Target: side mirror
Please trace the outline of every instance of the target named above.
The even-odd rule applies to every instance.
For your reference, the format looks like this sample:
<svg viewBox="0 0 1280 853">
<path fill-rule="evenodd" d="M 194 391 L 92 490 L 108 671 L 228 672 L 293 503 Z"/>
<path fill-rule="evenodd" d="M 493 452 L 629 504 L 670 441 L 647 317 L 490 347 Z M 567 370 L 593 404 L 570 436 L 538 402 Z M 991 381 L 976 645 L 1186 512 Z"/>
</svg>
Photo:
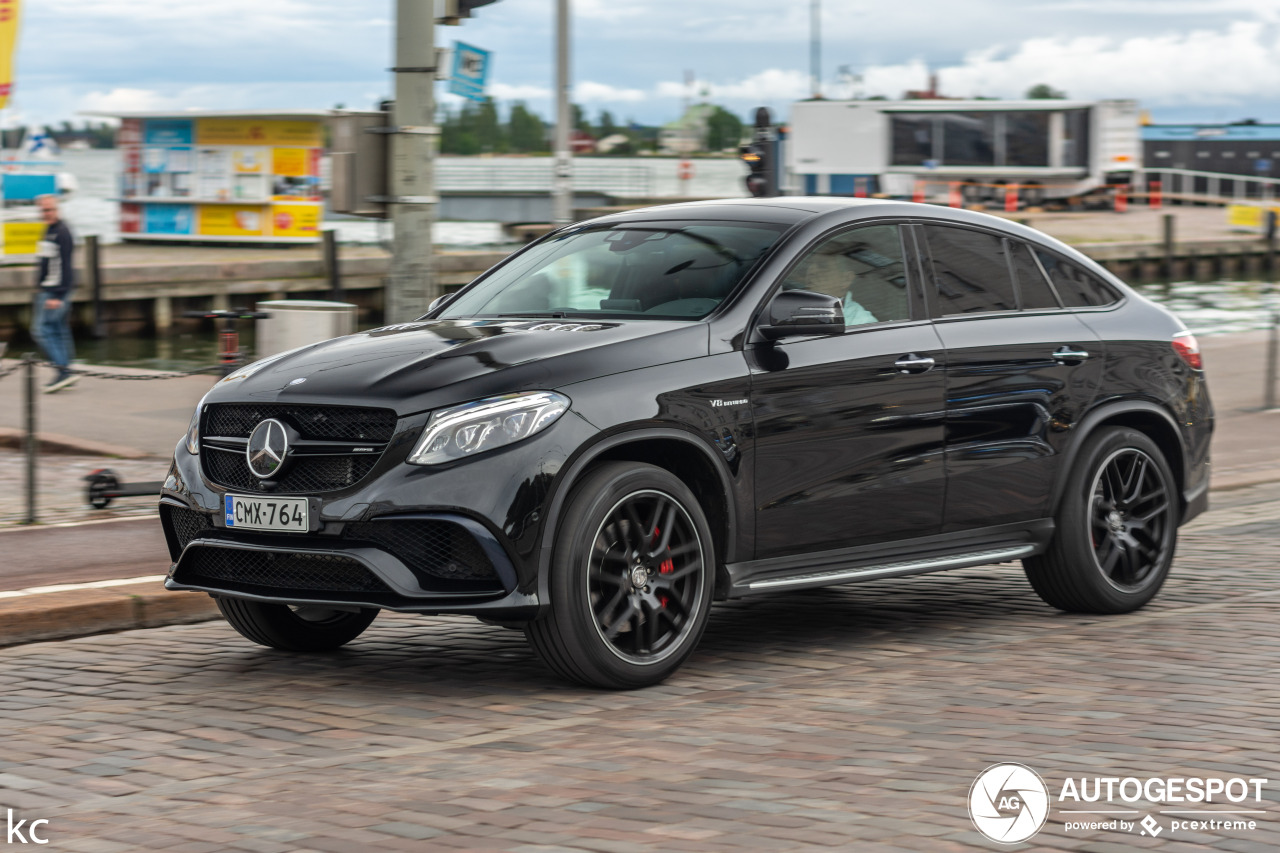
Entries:
<svg viewBox="0 0 1280 853">
<path fill-rule="evenodd" d="M 427 314 L 431 314 L 451 300 L 456 293 L 456 290 L 455 293 L 447 293 L 440 296 L 435 299 L 429 304 Z"/>
<path fill-rule="evenodd" d="M 759 329 L 761 335 L 771 341 L 787 337 L 840 335 L 846 331 L 842 303 L 839 298 L 809 291 L 796 290 L 777 293 L 768 307 Z"/>
</svg>

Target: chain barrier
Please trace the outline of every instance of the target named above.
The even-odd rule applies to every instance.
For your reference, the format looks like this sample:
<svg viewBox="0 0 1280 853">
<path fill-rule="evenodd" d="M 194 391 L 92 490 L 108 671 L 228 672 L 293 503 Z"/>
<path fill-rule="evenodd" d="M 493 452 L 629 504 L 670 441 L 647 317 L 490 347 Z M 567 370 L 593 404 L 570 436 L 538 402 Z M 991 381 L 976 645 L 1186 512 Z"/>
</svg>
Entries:
<svg viewBox="0 0 1280 853">
<path fill-rule="evenodd" d="M 93 378 L 126 381 L 166 380 L 225 371 L 225 365 L 217 365 L 201 367 L 186 371 L 179 371 L 145 374 L 128 374 L 97 370 L 89 370 L 73 367 L 69 368 L 69 372 L 78 376 Z M 0 367 L 0 380 L 15 372 L 23 367 L 23 361 L 16 361 L 11 367 Z M 57 369 L 57 365 L 45 361 L 37 362 L 37 366 L 46 367 Z"/>
</svg>

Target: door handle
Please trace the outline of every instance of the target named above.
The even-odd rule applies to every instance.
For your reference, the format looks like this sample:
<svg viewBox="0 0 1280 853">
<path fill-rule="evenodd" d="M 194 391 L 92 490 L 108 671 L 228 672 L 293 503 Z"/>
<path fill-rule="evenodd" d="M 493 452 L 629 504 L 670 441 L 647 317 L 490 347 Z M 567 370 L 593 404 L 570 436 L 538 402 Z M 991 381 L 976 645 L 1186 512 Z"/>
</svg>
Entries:
<svg viewBox="0 0 1280 853">
<path fill-rule="evenodd" d="M 915 353 L 910 353 L 900 357 L 895 363 L 895 366 L 901 374 L 917 374 L 926 372 L 932 369 L 936 363 L 933 358 L 926 356 L 921 356 Z"/>
<path fill-rule="evenodd" d="M 1054 352 L 1052 356 L 1055 361 L 1069 365 L 1080 364 L 1089 358 L 1089 353 L 1083 350 L 1074 348 L 1067 346 L 1063 346 Z"/>
</svg>

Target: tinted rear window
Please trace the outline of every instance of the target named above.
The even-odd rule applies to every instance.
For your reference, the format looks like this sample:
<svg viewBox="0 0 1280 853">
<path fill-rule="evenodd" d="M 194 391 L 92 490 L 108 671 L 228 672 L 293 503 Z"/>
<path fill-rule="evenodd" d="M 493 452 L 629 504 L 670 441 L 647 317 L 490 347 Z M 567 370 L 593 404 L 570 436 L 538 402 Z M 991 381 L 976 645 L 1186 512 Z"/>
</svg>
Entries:
<svg viewBox="0 0 1280 853">
<path fill-rule="evenodd" d="M 1036 249 L 1036 254 L 1066 307 L 1093 307 L 1113 304 L 1120 299 L 1120 294 L 1096 277 L 1075 264 L 1044 250 Z"/>
<path fill-rule="evenodd" d="M 1017 301 L 1005 254 L 1004 241 L 1000 237 L 980 231 L 942 226 L 926 225 L 922 228 L 926 236 L 937 293 L 938 312 L 940 316 L 1017 310 Z"/>
<path fill-rule="evenodd" d="M 1029 245 L 1010 239 L 1011 258 L 1018 285 L 1022 310 L 1029 310 L 1059 308 L 1058 302 L 1051 288 L 1033 257 Z"/>
</svg>

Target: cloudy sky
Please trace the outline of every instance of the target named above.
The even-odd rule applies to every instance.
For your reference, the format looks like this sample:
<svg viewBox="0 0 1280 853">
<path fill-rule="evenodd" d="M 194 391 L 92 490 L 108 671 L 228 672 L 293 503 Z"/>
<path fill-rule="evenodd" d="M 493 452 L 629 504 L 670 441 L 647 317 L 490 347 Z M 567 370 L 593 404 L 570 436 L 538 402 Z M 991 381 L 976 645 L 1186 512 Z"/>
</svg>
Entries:
<svg viewBox="0 0 1280 853">
<path fill-rule="evenodd" d="M 899 96 L 905 88 L 924 88 L 929 68 L 938 71 L 945 95 L 1014 97 L 1040 81 L 1080 98 L 1136 97 L 1157 121 L 1225 121 L 1248 117 L 1280 122 L 1280 0 L 822 0 L 823 89 L 830 96 L 848 96 L 855 87 L 864 95 Z M 15 98 L 5 122 L 71 120 L 81 110 L 368 107 L 389 93 L 394 4 L 386 0 L 30 0 L 24 4 Z M 686 72 L 694 74 L 696 89 L 745 116 L 760 103 L 779 109 L 808 93 L 810 0 L 572 0 L 575 97 L 592 115 L 609 108 L 616 118 L 657 124 L 675 117 L 686 92 Z M 553 0 L 498 0 L 462 26 L 437 29 L 437 42 L 443 46 L 457 39 L 494 51 L 490 91 L 502 101 L 522 99 L 547 116 L 553 72 Z"/>
</svg>

